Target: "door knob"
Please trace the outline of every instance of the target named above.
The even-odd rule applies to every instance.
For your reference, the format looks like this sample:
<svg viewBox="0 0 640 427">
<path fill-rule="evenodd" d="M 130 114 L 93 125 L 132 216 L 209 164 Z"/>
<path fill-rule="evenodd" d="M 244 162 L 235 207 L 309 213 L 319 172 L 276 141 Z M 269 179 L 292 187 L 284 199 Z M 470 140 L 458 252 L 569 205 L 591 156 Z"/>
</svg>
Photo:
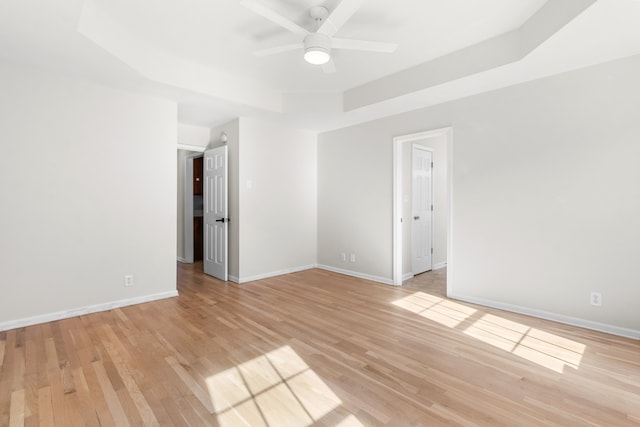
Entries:
<svg viewBox="0 0 640 427">
<path fill-rule="evenodd" d="M 420 218 L 420 216 L 414 216 L 414 218 L 413 216 L 414 220 L 419 220 Z"/>
</svg>

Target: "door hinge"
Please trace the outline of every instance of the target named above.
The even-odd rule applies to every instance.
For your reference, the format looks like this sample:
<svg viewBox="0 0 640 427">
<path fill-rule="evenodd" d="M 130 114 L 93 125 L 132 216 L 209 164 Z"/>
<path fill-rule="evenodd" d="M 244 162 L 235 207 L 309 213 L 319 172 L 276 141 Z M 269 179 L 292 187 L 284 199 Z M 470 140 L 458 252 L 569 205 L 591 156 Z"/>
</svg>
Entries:
<svg viewBox="0 0 640 427">
<path fill-rule="evenodd" d="M 433 254 L 433 248 L 431 248 L 431 254 Z"/>
<path fill-rule="evenodd" d="M 434 164 L 432 161 L 431 163 L 431 168 L 435 167 L 434 166 Z"/>
<path fill-rule="evenodd" d="M 431 206 L 431 211 L 435 210 L 434 209 L 433 203 Z"/>
</svg>

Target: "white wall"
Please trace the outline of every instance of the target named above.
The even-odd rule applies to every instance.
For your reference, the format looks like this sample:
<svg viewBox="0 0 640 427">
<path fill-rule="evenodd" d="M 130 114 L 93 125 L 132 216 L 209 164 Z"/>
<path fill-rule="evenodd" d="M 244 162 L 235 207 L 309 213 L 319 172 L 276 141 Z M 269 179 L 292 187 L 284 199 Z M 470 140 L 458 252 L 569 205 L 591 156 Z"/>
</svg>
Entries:
<svg viewBox="0 0 640 427">
<path fill-rule="evenodd" d="M 391 243 L 392 147 L 390 137 L 391 131 L 380 121 L 370 125 L 356 126 L 318 135 L 318 264 L 325 266 L 362 273 L 374 278 L 391 280 Z M 339 255 L 343 252 L 356 254 L 356 262 L 342 261 Z"/>
<path fill-rule="evenodd" d="M 208 128 L 180 123 L 177 123 L 177 138 L 178 144 L 196 147 L 207 147 L 211 138 L 211 130 Z"/>
<path fill-rule="evenodd" d="M 287 127 L 267 121 L 242 117 L 211 130 L 210 148 L 221 146 L 220 135 L 224 131 L 228 136 L 229 167 L 229 281 L 244 282 L 309 267 L 316 265 L 317 241 L 317 134 Z"/>
<path fill-rule="evenodd" d="M 352 270 L 389 280 L 392 273 L 392 137 L 449 126 L 453 126 L 452 214 L 452 258 L 448 260 L 449 290 L 453 296 L 575 321 L 602 329 L 610 326 L 615 332 L 640 337 L 640 318 L 637 314 L 637 303 L 640 299 L 640 276 L 635 265 L 640 255 L 640 168 L 636 167 L 640 153 L 640 122 L 637 107 L 640 96 L 640 56 L 636 56 L 352 127 L 319 135 L 319 262 L 338 266 L 336 254 L 345 247 L 354 247 L 360 254 Z M 590 291 L 603 292 L 603 307 L 589 306 Z"/>
<path fill-rule="evenodd" d="M 270 122 L 247 118 L 240 118 L 239 161 L 239 210 L 240 214 L 239 237 L 239 280 L 243 281 L 315 265 L 317 250 L 317 133 L 294 129 Z"/>
<path fill-rule="evenodd" d="M 0 215 L 0 267 L 3 291 L 0 300 L 0 330 L 29 322 L 24 319 L 95 305 L 130 299 L 142 299 L 176 294 L 176 105 L 169 102 L 101 87 L 86 82 L 13 65 L 0 64 L 0 138 L 3 144 L 0 159 L 0 191 L 3 207 Z M 134 274 L 135 286 L 125 288 L 122 283 L 124 274 Z"/>
<path fill-rule="evenodd" d="M 403 219 L 402 228 L 403 275 L 412 273 L 412 159 L 412 150 L 414 144 L 431 149 L 433 154 L 433 204 L 434 208 L 433 215 L 433 269 L 441 268 L 446 265 L 447 249 L 448 209 L 448 194 L 447 171 L 448 154 L 447 137 L 443 135 L 416 141 L 407 141 L 403 143 L 402 160 L 403 211 L 402 215 Z"/>
</svg>

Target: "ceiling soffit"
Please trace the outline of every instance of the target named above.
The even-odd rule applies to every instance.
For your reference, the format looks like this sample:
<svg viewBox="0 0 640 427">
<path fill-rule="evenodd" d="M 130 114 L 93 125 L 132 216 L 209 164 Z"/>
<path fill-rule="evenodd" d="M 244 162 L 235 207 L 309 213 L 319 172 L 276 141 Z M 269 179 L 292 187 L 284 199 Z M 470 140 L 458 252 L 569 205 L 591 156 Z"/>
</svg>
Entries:
<svg viewBox="0 0 640 427">
<path fill-rule="evenodd" d="M 154 47 L 121 26 L 100 8 L 99 1 L 88 0 L 84 3 L 78 26 L 79 33 L 135 70 L 143 77 L 157 83 L 210 98 L 217 102 L 223 102 L 232 108 L 253 109 L 273 114 L 299 112 L 302 107 L 304 111 L 336 114 L 364 109 L 408 95 L 444 85 L 519 61 L 528 55 L 597 0 L 577 0 L 549 1 L 519 28 L 488 40 L 357 87 L 341 92 L 316 94 L 311 92 L 287 94 L 247 81 L 216 68 L 178 57 Z"/>
<path fill-rule="evenodd" d="M 570 0 L 561 2 L 553 1 L 548 2 L 518 29 L 461 50 L 352 89 L 344 91 L 344 111 L 350 111 L 401 96 L 416 92 L 512 63 L 524 58 L 586 9 L 597 0 Z"/>
</svg>

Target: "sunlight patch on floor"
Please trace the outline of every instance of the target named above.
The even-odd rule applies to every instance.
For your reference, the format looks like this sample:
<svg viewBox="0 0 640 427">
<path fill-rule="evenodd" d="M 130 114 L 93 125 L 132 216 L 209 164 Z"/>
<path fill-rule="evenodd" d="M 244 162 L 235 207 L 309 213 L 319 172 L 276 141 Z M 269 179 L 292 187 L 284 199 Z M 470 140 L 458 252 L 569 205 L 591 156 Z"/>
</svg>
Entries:
<svg viewBox="0 0 640 427">
<path fill-rule="evenodd" d="M 465 326 L 463 322 L 469 323 L 470 316 L 482 314 L 481 317 L 462 330 L 465 334 L 502 350 L 506 351 L 559 373 L 563 373 L 566 366 L 576 369 L 579 368 L 586 346 L 582 344 L 538 329 L 491 314 L 482 312 L 458 303 L 422 292 L 417 292 L 411 295 L 393 302 L 393 304 L 448 327 L 461 329 Z"/>
<path fill-rule="evenodd" d="M 477 310 L 458 303 L 422 292 L 417 292 L 411 295 L 393 302 L 394 305 L 400 307 L 448 327 L 454 328 L 476 312 Z"/>
<path fill-rule="evenodd" d="M 578 370 L 585 349 L 585 345 L 556 335 L 490 314 L 484 314 L 481 318 L 468 327 L 464 332 L 466 334 L 503 350 L 507 351 L 559 373 L 563 373 L 565 365 Z"/>
<path fill-rule="evenodd" d="M 291 347 L 285 346 L 207 378 L 206 383 L 219 424 L 223 427 L 240 426 L 281 426 L 302 427 L 311 425 L 342 406 L 342 401 L 302 359 Z M 356 417 L 346 415 L 337 426 L 362 426 Z"/>
<path fill-rule="evenodd" d="M 353 415 L 351 414 L 348 416 L 343 420 L 334 426 L 337 427 L 361 427 L 364 425 Z"/>
</svg>

